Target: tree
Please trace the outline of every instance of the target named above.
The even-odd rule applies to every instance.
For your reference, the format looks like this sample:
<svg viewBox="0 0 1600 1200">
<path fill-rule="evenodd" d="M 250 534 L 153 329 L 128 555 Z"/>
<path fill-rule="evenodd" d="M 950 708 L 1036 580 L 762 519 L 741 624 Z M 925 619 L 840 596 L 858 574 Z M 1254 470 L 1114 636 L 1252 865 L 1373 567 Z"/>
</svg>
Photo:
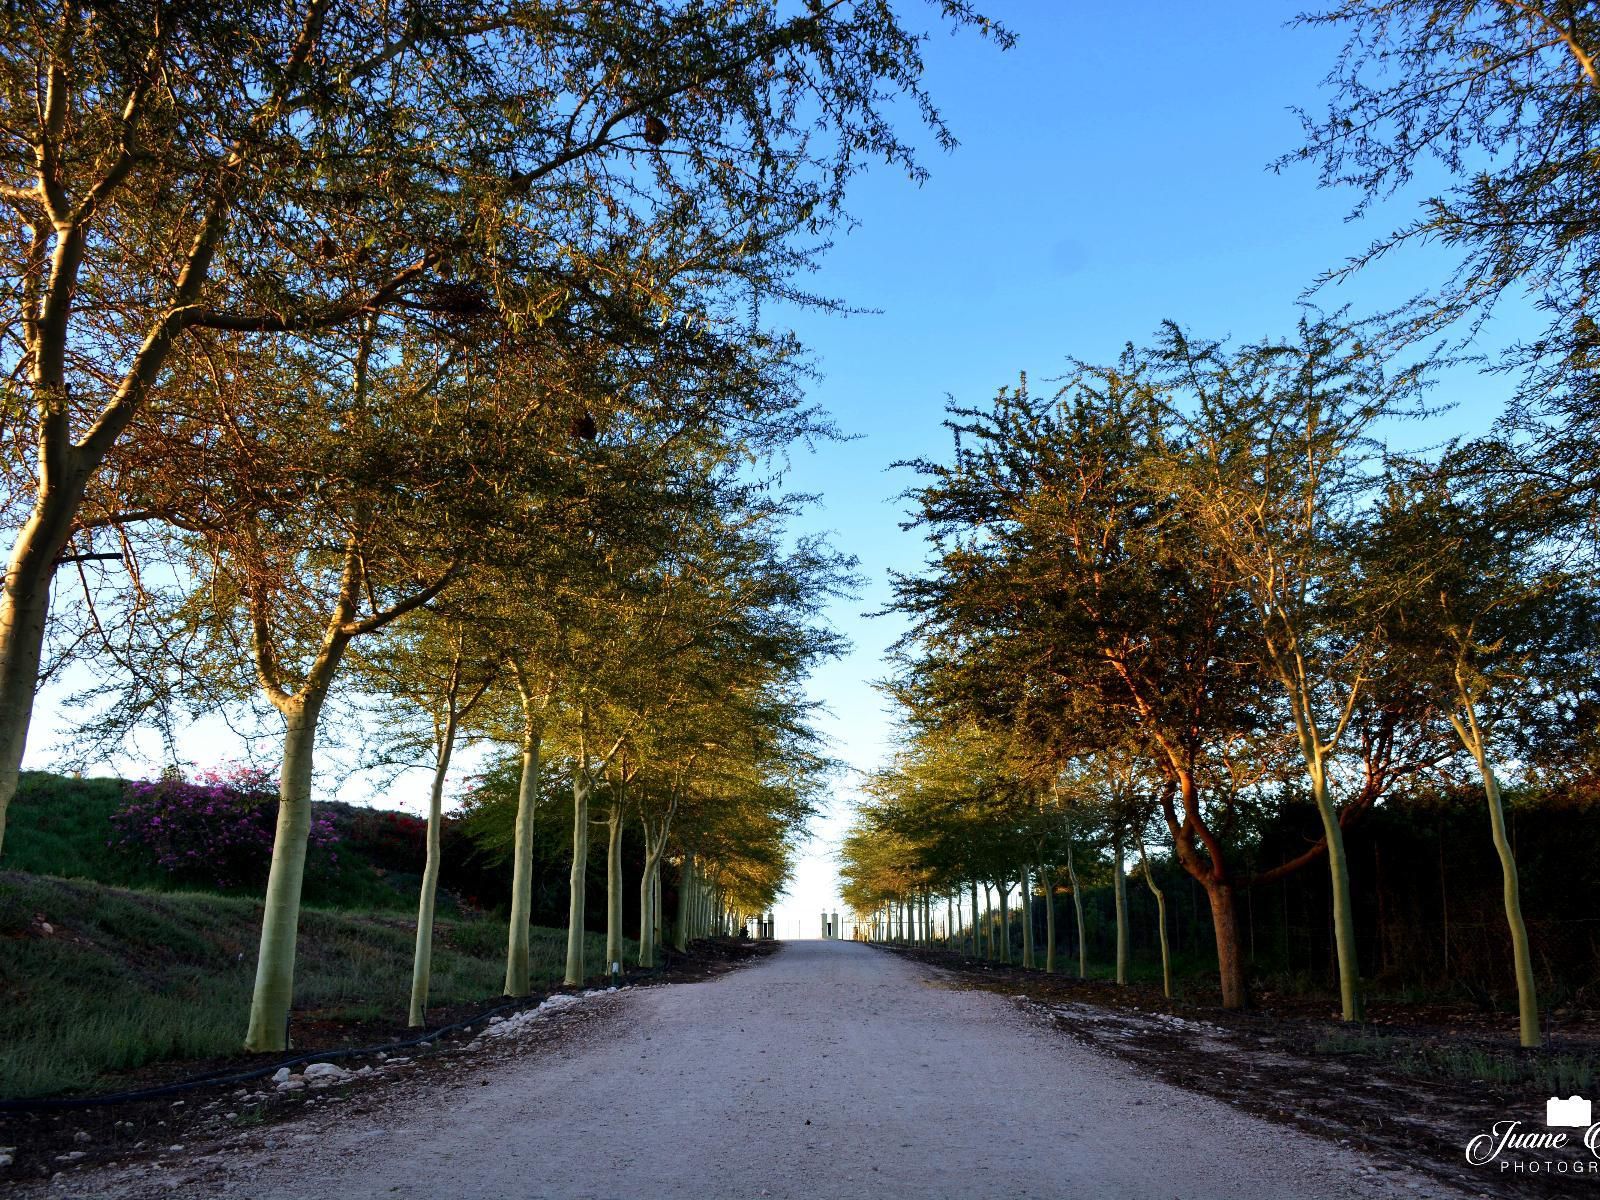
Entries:
<svg viewBox="0 0 1600 1200">
<path fill-rule="evenodd" d="M 1430 696 L 1471 758 L 1485 793 L 1493 843 L 1501 866 L 1504 902 L 1518 995 L 1521 1044 L 1536 1047 L 1541 1039 L 1536 985 L 1514 851 L 1507 831 L 1501 785 L 1494 758 L 1516 756 L 1515 729 L 1565 723 L 1557 697 L 1593 681 L 1587 633 L 1600 615 L 1594 590 L 1572 567 L 1577 513 L 1558 495 L 1527 482 L 1507 484 L 1516 471 L 1515 455 L 1503 444 L 1485 441 L 1451 447 L 1438 463 L 1398 464 L 1368 541 L 1364 566 L 1376 585 L 1394 590 L 1401 598 L 1389 618 L 1385 635 L 1401 669 Z"/>
<path fill-rule="evenodd" d="M 465 627 L 459 620 L 418 621 L 381 651 L 355 664 L 367 684 L 401 711 L 381 713 L 387 726 L 404 730 L 385 753 L 408 760 L 424 740 L 433 760 L 426 831 L 424 868 L 420 886 L 412 982 L 407 1025 L 424 1026 L 431 978 L 434 918 L 442 851 L 443 796 L 453 755 L 463 723 L 469 720 L 495 680 L 498 665 L 491 659 L 469 660 Z M 405 723 L 419 709 L 429 727 L 424 738 L 405 728 Z"/>
<path fill-rule="evenodd" d="M 0 602 L 0 835 L 25 745 L 49 615 L 50 579 L 66 547 L 152 512 L 119 494 L 107 457 L 162 427 L 168 407 L 167 372 L 201 330 L 228 336 L 308 335 L 357 324 L 396 302 L 498 309 L 519 332 L 559 327 L 570 309 L 634 308 L 691 325 L 717 321 L 752 295 L 808 299 L 788 282 L 811 258 L 802 245 L 840 220 L 845 187 L 864 162 L 882 157 L 917 176 L 920 169 L 887 114 L 897 98 L 909 101 L 944 145 L 952 142 L 922 86 L 918 38 L 886 4 L 830 0 L 788 17 L 772 2 L 731 7 L 705 0 L 613 9 L 512 0 L 466 9 L 445 0 L 421 0 L 404 11 L 320 0 L 174 9 L 158 4 L 44 4 L 33 0 L 0 15 L 0 195 L 14 235 L 0 240 L 12 297 L 2 345 L 9 405 L 35 434 L 24 461 L 12 463 L 12 512 L 21 518 Z M 1010 34 L 958 1 L 942 5 L 943 19 L 1009 45 Z M 659 269 L 658 246 L 676 251 L 675 269 Z"/>
<path fill-rule="evenodd" d="M 1036 398 L 1025 385 L 1001 392 L 989 411 L 954 407 L 950 424 L 959 439 L 950 464 L 914 463 L 930 481 L 912 495 L 934 554 L 926 574 L 896 578 L 897 607 L 913 615 L 920 653 L 941 659 L 930 703 L 997 722 L 1058 772 L 1072 759 L 1110 744 L 1146 753 L 1174 784 L 1162 807 L 1182 865 L 1206 889 L 1216 931 L 1224 1004 L 1244 1005 L 1247 991 L 1235 911 L 1236 881 L 1224 845 L 1210 826 L 1198 780 L 1213 744 L 1252 723 L 1259 683 L 1248 668 L 1257 650 L 1242 593 L 1208 566 L 1197 530 L 1175 509 L 1170 490 L 1155 485 L 1155 460 L 1173 434 L 1147 359 L 1130 350 L 1114 368 L 1077 367 L 1054 399 Z"/>
<path fill-rule="evenodd" d="M 242 452 L 218 461 L 222 474 L 179 481 L 165 500 L 186 526 L 173 542 L 186 576 L 199 582 L 178 615 L 206 639 L 214 671 L 243 669 L 237 649 L 248 646 L 249 669 L 262 693 L 285 721 L 279 813 L 246 1046 L 255 1050 L 285 1049 L 317 729 L 348 648 L 427 604 L 462 573 L 485 524 L 508 515 L 484 504 L 485 478 L 496 477 L 502 500 L 545 482 L 537 470 L 512 482 L 499 459 L 510 448 L 522 463 L 534 462 L 501 393 L 475 390 L 465 376 L 444 370 L 401 345 L 391 356 L 380 348 L 377 322 L 367 322 L 349 356 L 286 357 L 278 343 L 211 380 L 217 410 L 228 413 Z M 255 422 L 242 415 L 256 408 L 274 408 L 274 419 Z"/>
<path fill-rule="evenodd" d="M 1281 688 L 1322 827 L 1330 876 L 1343 1017 L 1348 1022 L 1361 1016 L 1360 977 L 1340 816 L 1333 788 L 1334 761 L 1372 676 L 1381 647 L 1379 616 L 1371 607 L 1350 603 L 1343 586 L 1352 574 L 1355 517 L 1371 494 L 1374 477 L 1363 448 L 1369 431 L 1378 421 L 1412 415 L 1424 376 L 1420 367 L 1390 373 L 1359 331 L 1330 318 L 1304 319 L 1294 340 L 1248 346 L 1232 354 L 1217 343 L 1196 342 L 1169 323 L 1160 350 L 1174 413 L 1186 413 L 1186 445 L 1166 456 L 1162 477 L 1199 530 L 1210 562 L 1246 597 L 1260 634 L 1262 666 Z"/>
</svg>

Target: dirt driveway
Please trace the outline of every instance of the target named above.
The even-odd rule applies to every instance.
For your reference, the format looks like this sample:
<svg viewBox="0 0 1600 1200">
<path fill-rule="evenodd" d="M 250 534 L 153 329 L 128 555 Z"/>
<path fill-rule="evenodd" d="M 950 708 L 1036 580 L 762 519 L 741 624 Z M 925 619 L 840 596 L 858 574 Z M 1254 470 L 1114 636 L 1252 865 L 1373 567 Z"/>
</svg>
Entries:
<svg viewBox="0 0 1600 1200">
<path fill-rule="evenodd" d="M 376 1103 L 327 1104 L 292 1121 L 191 1151 L 188 1161 L 56 1178 L 49 1195 L 424 1200 L 552 1197 L 770 1197 L 803 1200 L 833 1197 L 1248 1198 L 1458 1196 L 1439 1184 L 1294 1129 L 1274 1125 L 1157 1080 L 1050 1031 L 1003 996 L 957 988 L 935 970 L 853 943 L 795 942 L 773 957 L 709 982 L 632 990 L 591 1000 L 597 1018 L 576 1024 L 571 1035 L 523 1053 L 478 1060 L 468 1053 L 422 1087 L 390 1090 Z"/>
</svg>

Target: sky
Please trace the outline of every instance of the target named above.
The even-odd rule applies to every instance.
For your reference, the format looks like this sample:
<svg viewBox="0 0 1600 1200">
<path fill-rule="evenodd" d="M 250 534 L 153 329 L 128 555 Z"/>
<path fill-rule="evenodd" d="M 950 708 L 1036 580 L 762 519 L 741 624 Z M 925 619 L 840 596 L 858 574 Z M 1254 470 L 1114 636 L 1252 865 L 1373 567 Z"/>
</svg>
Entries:
<svg viewBox="0 0 1600 1200">
<path fill-rule="evenodd" d="M 1025 370 L 1038 389 L 1073 357 L 1105 361 L 1170 318 L 1203 335 L 1255 338 L 1289 331 L 1307 286 L 1413 211 L 1410 195 L 1358 223 L 1346 222 L 1354 194 L 1320 189 L 1310 165 L 1272 171 L 1271 161 L 1300 144 L 1294 104 L 1316 109 L 1326 101 L 1320 83 L 1338 47 L 1329 32 L 1287 28 L 1288 6 L 1249 2 L 1210 6 L 1160 0 L 1128 6 L 992 0 L 992 13 L 1019 34 L 1016 48 L 1004 53 L 975 36 L 934 32 L 926 50 L 928 89 L 961 145 L 948 155 L 923 137 L 930 180 L 918 187 L 893 168 L 879 167 L 857 181 L 849 203 L 858 225 L 839 236 L 806 288 L 868 311 L 849 316 L 789 309 L 767 315 L 794 328 L 814 351 L 822 376 L 810 394 L 853 439 L 794 458 L 787 483 L 824 500 L 800 525 L 831 532 L 837 547 L 858 557 L 866 585 L 859 598 L 834 605 L 830 618 L 854 643 L 850 655 L 817 671 L 811 686 L 836 754 L 849 765 L 776 911 L 778 936 L 818 936 L 820 911 L 839 907 L 835 855 L 859 777 L 891 749 L 892 717 L 870 683 L 884 674 L 884 651 L 903 628 L 895 618 L 866 618 L 888 599 L 888 571 L 914 569 L 922 557 L 918 537 L 899 528 L 909 473 L 888 469 L 894 460 L 947 454 L 950 438 L 939 422 L 948 399 L 981 404 Z M 1445 276 L 1450 260 L 1426 250 L 1401 254 L 1314 299 L 1324 307 L 1379 312 Z M 1485 427 L 1501 407 L 1505 381 L 1462 370 L 1449 375 L 1437 396 L 1456 407 L 1427 430 L 1402 434 L 1420 440 Z M 60 690 L 42 695 L 26 767 L 59 769 Z M 217 729 L 200 727 L 183 756 L 204 765 L 237 756 Z M 425 800 L 424 778 L 398 780 L 381 802 L 419 810 Z M 1486 336 L 1507 340 L 1528 322 L 1513 306 Z M 905 1 L 908 16 L 932 21 L 936 6 Z"/>
<path fill-rule="evenodd" d="M 935 34 L 927 49 L 929 91 L 962 145 L 947 156 L 935 147 L 923 156 L 933 176 L 920 188 L 887 169 L 866 177 L 851 196 L 858 227 L 838 240 L 813 281 L 814 289 L 876 313 L 845 318 L 815 312 L 790 314 L 794 327 L 817 353 L 824 378 L 812 394 L 855 439 L 795 463 L 791 486 L 825 497 L 809 527 L 834 531 L 838 546 L 858 556 L 868 586 L 857 603 L 836 606 L 833 619 L 854 640 L 854 653 L 816 673 L 812 694 L 830 707 L 823 725 L 856 771 L 870 770 L 892 751 L 892 714 L 869 682 L 884 674 L 884 652 L 904 627 L 895 617 L 865 618 L 889 599 L 888 572 L 921 563 L 919 535 L 900 529 L 910 472 L 888 470 L 895 460 L 949 455 L 950 439 L 940 423 L 947 400 L 982 404 L 1026 370 L 1037 390 L 1073 357 L 1101 362 L 1172 318 L 1200 334 L 1250 339 L 1289 331 L 1308 286 L 1413 210 L 1410 195 L 1358 223 L 1346 221 L 1355 194 L 1321 189 L 1311 165 L 1274 172 L 1268 164 L 1299 145 L 1295 104 L 1314 110 L 1327 101 L 1320 85 L 1339 45 L 1327 32 L 1285 27 L 1288 6 L 1267 3 L 1070 5 L 1058 1 L 991 6 L 1020 37 L 1008 53 L 974 37 Z M 818 936 L 820 911 L 839 907 L 836 854 L 855 793 L 853 774 L 842 780 L 775 915 L 779 936 Z M 1445 276 L 1451 260 L 1424 250 L 1404 254 L 1313 300 L 1324 308 L 1379 312 Z M 1394 431 L 1419 443 L 1488 425 L 1503 404 L 1504 383 L 1466 370 L 1451 374 L 1435 397 L 1455 406 L 1426 429 Z M 1507 340 L 1527 323 L 1513 304 L 1486 336 Z"/>
</svg>

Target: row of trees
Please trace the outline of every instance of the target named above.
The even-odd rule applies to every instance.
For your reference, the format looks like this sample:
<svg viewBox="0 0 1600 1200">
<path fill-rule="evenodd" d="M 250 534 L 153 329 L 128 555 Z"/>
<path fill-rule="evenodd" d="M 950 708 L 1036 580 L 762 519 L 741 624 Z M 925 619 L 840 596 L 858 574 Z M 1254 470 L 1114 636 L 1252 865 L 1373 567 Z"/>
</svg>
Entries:
<svg viewBox="0 0 1600 1200">
<path fill-rule="evenodd" d="M 1063 863 L 1076 827 L 1104 829 L 1120 888 L 1125 857 L 1144 857 L 1152 828 L 1210 899 L 1224 1005 L 1248 1002 L 1237 910 L 1239 892 L 1322 862 L 1329 874 L 1343 1016 L 1360 1017 L 1361 997 L 1343 832 L 1373 808 L 1467 771 L 1480 786 L 1503 877 L 1507 940 L 1518 986 L 1523 1041 L 1538 1041 L 1538 1005 L 1501 789 L 1503 776 L 1587 777 L 1594 769 L 1600 676 L 1592 635 L 1600 605 L 1593 583 L 1589 490 L 1561 479 L 1515 428 L 1416 457 L 1384 452 L 1374 438 L 1417 409 L 1424 370 L 1392 371 L 1357 329 L 1336 318 L 1306 319 L 1292 340 L 1235 347 L 1192 339 L 1175 326 L 1107 368 L 1079 365 L 1056 396 L 1037 399 L 1024 385 L 1003 391 L 990 409 L 953 409 L 956 450 L 949 463 L 916 463 L 928 480 L 912 494 L 932 551 L 926 571 L 897 579 L 897 605 L 915 620 L 893 690 L 907 714 L 907 750 L 874 781 L 865 830 L 895 832 L 889 862 L 852 853 L 857 906 L 966 881 L 994 881 L 1001 889 Z M 1272 819 L 1286 790 L 1311 801 L 1322 835 L 1300 855 L 1252 870 L 1241 851 Z"/>
<path fill-rule="evenodd" d="M 1330 73 L 1326 112 L 1302 114 L 1306 142 L 1277 165 L 1316 164 L 1325 185 L 1356 189 L 1356 217 L 1442 168 L 1447 186 L 1422 200 L 1420 214 L 1326 277 L 1335 281 L 1413 243 L 1436 242 L 1461 254 L 1455 275 L 1376 321 L 1309 315 L 1291 337 L 1240 346 L 1195 339 L 1175 324 L 1112 364 L 1077 364 L 1052 398 L 1008 388 L 989 409 L 952 409 L 952 459 L 914 464 L 926 480 L 911 496 L 931 549 L 926 569 L 897 580 L 897 607 L 914 621 L 892 689 L 905 711 L 906 748 L 876 781 L 846 858 L 854 905 L 864 913 L 969 881 L 1024 878 L 1034 864 L 1052 872 L 1079 829 L 1097 823 L 1112 844 L 1119 890 L 1124 852 L 1154 831 L 1210 900 L 1224 1004 L 1248 1001 L 1235 902 L 1241 890 L 1323 863 L 1328 873 L 1343 1017 L 1358 1018 L 1362 1001 L 1343 832 L 1366 813 L 1459 774 L 1477 780 L 1498 862 L 1524 1044 L 1538 1041 L 1538 1010 L 1514 852 L 1507 835 L 1501 779 L 1558 780 L 1592 790 L 1597 729 L 1592 532 L 1600 445 L 1594 421 L 1594 199 L 1600 23 L 1584 4 L 1479 4 L 1448 0 L 1349 0 L 1300 21 L 1346 31 L 1349 40 Z M 1431 362 L 1396 366 L 1433 333 L 1466 348 L 1508 290 L 1531 296 L 1549 323 L 1492 364 L 1521 374 L 1511 406 L 1491 434 L 1409 456 L 1385 451 L 1402 418 L 1422 415 Z M 1316 808 L 1322 836 L 1279 863 L 1251 863 L 1287 788 Z"/>
<path fill-rule="evenodd" d="M 817 613 L 851 568 L 826 546 L 784 532 L 802 499 L 783 496 L 774 471 L 787 447 L 831 432 L 803 403 L 804 352 L 758 319 L 763 300 L 819 303 L 793 285 L 839 220 L 848 180 L 874 157 L 921 172 L 888 113 L 908 100 L 942 143 L 950 140 L 920 83 L 919 37 L 887 3 L 820 0 L 795 13 L 776 3 L 362 3 L 246 3 L 224 6 L 19 4 L 0 14 L 0 204 L 4 204 L 6 515 L 17 531 L 0 600 L 0 839 L 41 681 L 77 662 L 90 668 L 84 750 L 109 750 L 151 724 L 175 741 L 196 714 L 276 713 L 281 731 L 279 810 L 246 1047 L 284 1047 L 316 755 L 330 712 L 376 707 L 400 754 L 424 753 L 434 771 L 411 1017 L 426 1007 L 441 809 L 453 750 L 467 736 L 510 744 L 521 760 L 505 991 L 528 991 L 529 831 L 543 757 L 559 752 L 572 771 L 573 848 L 567 979 L 583 979 L 583 880 L 596 808 L 611 857 L 610 958 L 620 959 L 621 828 L 638 820 L 648 841 L 641 957 L 653 958 L 662 861 L 683 858 L 689 904 L 676 923 L 680 939 L 769 904 L 823 768 L 798 687 L 809 666 L 838 648 Z M 938 5 L 944 22 L 1010 36 L 961 2 Z M 79 586 L 77 602 L 51 605 L 64 569 Z"/>
</svg>

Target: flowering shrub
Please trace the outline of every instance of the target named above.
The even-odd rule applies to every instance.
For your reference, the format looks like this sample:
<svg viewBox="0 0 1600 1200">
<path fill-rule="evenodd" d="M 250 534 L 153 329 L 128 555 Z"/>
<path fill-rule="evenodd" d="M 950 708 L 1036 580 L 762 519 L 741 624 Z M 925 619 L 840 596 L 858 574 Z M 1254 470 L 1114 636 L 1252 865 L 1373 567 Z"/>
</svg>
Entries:
<svg viewBox="0 0 1600 1200">
<path fill-rule="evenodd" d="M 122 806 L 112 815 L 113 843 L 145 852 L 157 866 L 179 878 L 222 888 L 261 884 L 268 874 L 277 812 L 275 780 L 271 771 L 238 765 L 225 770 L 201 772 L 191 783 L 175 770 L 166 771 L 159 780 L 127 783 Z M 338 837 L 329 817 L 313 816 L 307 852 L 326 853 L 331 866 L 338 862 L 332 847 Z"/>
</svg>

